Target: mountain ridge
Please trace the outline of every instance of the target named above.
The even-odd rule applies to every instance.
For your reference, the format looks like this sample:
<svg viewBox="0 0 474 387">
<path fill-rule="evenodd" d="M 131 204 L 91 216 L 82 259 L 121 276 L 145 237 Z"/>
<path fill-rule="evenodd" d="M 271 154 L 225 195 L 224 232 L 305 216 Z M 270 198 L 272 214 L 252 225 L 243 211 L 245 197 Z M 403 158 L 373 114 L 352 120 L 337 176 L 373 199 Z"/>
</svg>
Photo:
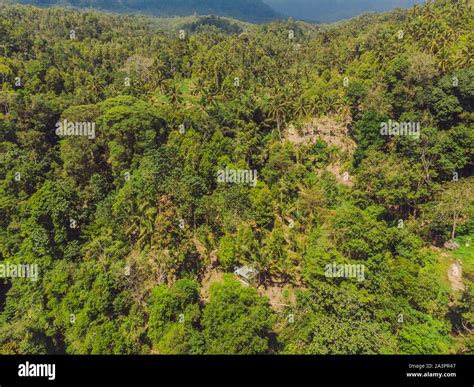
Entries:
<svg viewBox="0 0 474 387">
<path fill-rule="evenodd" d="M 145 0 L 81 0 L 77 1 L 69 0 L 16 0 L 15 3 L 24 4 L 28 4 L 41 7 L 58 6 L 68 6 L 78 8 L 92 8 L 104 11 L 111 11 L 119 13 L 139 13 L 165 17 L 178 16 L 187 16 L 195 14 L 204 15 L 213 14 L 219 16 L 226 16 L 242 20 L 256 23 L 267 22 L 285 17 L 274 10 L 268 5 L 261 0 L 175 0 L 171 1 L 161 0 L 156 0 L 152 2 Z"/>
<path fill-rule="evenodd" d="M 382 12 L 391 10 L 395 8 L 408 8 L 425 0 L 152 0 L 18 0 L 5 0 L 10 3 L 29 4 L 40 7 L 59 6 L 67 6 L 77 8 L 92 8 L 103 11 L 109 11 L 117 13 L 132 13 L 163 17 L 199 15 L 212 15 L 229 17 L 252 23 L 262 23 L 290 17 L 301 20 L 315 23 L 328 23 L 350 18 L 369 12 Z"/>
</svg>

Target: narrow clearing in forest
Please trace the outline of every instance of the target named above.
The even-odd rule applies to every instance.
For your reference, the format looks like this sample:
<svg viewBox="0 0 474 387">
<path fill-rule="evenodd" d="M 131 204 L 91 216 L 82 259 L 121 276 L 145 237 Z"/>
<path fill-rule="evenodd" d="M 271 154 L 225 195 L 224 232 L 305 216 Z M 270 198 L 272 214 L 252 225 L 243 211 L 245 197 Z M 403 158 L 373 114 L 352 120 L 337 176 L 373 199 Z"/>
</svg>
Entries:
<svg viewBox="0 0 474 387">
<path fill-rule="evenodd" d="M 451 288 L 455 291 L 463 291 L 465 288 L 462 279 L 462 267 L 460 262 L 458 261 L 454 261 L 456 262 L 451 263 L 448 270 L 448 278 L 451 285 Z"/>
</svg>

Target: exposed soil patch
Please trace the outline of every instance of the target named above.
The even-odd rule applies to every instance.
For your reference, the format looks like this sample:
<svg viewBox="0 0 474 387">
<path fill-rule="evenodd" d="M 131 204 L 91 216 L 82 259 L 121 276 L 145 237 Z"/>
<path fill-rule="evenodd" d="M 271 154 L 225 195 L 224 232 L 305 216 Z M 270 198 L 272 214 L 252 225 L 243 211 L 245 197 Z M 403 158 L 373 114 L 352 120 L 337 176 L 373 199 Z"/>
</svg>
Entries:
<svg viewBox="0 0 474 387">
<path fill-rule="evenodd" d="M 355 143 L 349 135 L 349 130 L 350 118 L 342 121 L 330 116 L 324 116 L 322 117 L 314 118 L 310 121 L 302 125 L 302 128 L 297 128 L 293 125 L 289 125 L 285 132 L 285 139 L 296 144 L 314 143 L 319 139 L 323 140 L 330 146 L 334 146 L 345 152 L 353 153 L 356 147 Z"/>
<path fill-rule="evenodd" d="M 206 304 L 209 300 L 209 290 L 211 286 L 214 282 L 223 282 L 223 279 L 224 273 L 217 270 L 218 269 L 213 269 L 209 271 L 208 271 L 204 277 L 201 284 L 200 294 L 201 300 L 205 302 Z"/>
<path fill-rule="evenodd" d="M 216 282 L 223 282 L 224 275 L 225 273 L 219 269 L 219 264 L 217 254 L 218 250 L 214 250 L 208 254 L 204 247 L 196 237 L 194 242 L 198 252 L 203 260 L 205 260 L 208 264 L 201 281 L 200 296 L 201 300 L 206 304 L 209 300 L 209 291 L 212 284 Z M 268 298 L 271 307 L 276 311 L 278 311 L 285 307 L 294 304 L 296 300 L 294 289 L 287 285 L 283 286 L 267 285 L 266 287 L 261 285 L 256 288 L 259 294 Z"/>
<path fill-rule="evenodd" d="M 356 148 L 356 144 L 349 134 L 349 126 L 351 122 L 350 116 L 342 120 L 329 116 L 314 118 L 304 124 L 301 128 L 297 128 L 293 125 L 289 125 L 285 132 L 285 139 L 297 145 L 314 143 L 319 139 L 324 141 L 330 146 L 338 148 L 341 153 L 351 157 Z M 326 170 L 334 174 L 338 183 L 350 186 L 354 184 L 353 178 L 342 166 L 338 158 L 329 164 Z"/>
<path fill-rule="evenodd" d="M 277 311 L 280 310 L 286 306 L 290 306 L 294 304 L 296 300 L 294 292 L 292 288 L 288 286 L 283 287 L 273 286 L 267 286 L 266 288 L 262 285 L 257 288 L 258 293 L 262 296 L 267 297 L 272 308 Z"/>
<path fill-rule="evenodd" d="M 341 165 L 336 162 L 331 164 L 325 169 L 330 172 L 335 176 L 337 183 L 345 185 L 351 187 L 354 185 L 354 177 L 350 175 L 348 171 L 342 170 L 341 169 Z"/>
<path fill-rule="evenodd" d="M 450 282 L 452 289 L 456 291 L 464 291 L 465 288 L 462 279 L 462 267 L 461 262 L 457 261 L 452 263 L 449 267 L 448 272 L 448 278 Z"/>
</svg>

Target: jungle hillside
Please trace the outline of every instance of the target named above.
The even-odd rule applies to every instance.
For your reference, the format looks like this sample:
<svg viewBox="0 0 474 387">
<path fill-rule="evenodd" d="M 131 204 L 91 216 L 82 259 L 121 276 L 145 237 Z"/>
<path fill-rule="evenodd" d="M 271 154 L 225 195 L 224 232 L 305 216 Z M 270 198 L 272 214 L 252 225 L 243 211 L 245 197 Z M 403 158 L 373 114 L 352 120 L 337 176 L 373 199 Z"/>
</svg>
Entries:
<svg viewBox="0 0 474 387">
<path fill-rule="evenodd" d="M 90 9 L 40 8 L 29 5 L 0 5 L 0 354 L 474 354 L 474 14 L 472 1 L 439 0 L 407 9 L 366 15 L 333 24 L 317 25 L 291 19 L 257 24 L 212 15 L 164 18 L 118 15 Z"/>
</svg>

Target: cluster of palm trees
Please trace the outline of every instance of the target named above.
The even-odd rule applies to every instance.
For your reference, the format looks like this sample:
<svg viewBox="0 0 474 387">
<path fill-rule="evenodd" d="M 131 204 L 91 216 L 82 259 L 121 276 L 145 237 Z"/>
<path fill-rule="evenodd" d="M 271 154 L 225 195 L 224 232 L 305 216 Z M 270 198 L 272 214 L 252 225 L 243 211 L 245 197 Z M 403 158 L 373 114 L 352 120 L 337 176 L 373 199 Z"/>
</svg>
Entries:
<svg viewBox="0 0 474 387">
<path fill-rule="evenodd" d="M 414 6 L 411 13 L 407 28 L 413 42 L 416 42 L 419 48 L 436 57 L 438 69 L 441 73 L 445 73 L 452 64 L 462 67 L 466 67 L 471 66 L 474 62 L 472 50 L 467 44 L 454 53 L 451 48 L 457 41 L 461 32 L 469 28 L 469 17 L 471 6 L 468 0 L 451 0 L 449 6 L 449 18 L 441 18 L 441 12 L 445 12 L 445 9 L 438 8 L 434 2 L 427 3 L 424 7 Z"/>
</svg>

